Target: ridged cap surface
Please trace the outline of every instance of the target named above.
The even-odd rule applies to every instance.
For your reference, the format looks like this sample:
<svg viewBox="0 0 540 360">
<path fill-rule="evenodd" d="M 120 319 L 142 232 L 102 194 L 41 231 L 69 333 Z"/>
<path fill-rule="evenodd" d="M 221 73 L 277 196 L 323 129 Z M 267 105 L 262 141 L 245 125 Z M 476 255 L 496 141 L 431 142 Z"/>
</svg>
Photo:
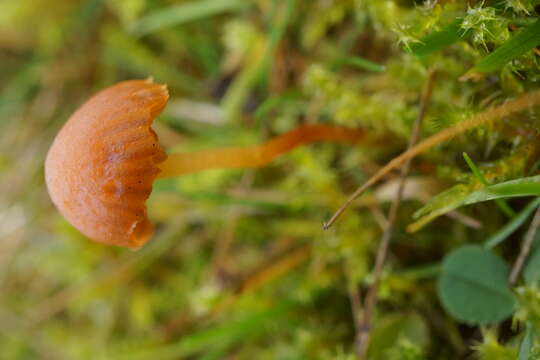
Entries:
<svg viewBox="0 0 540 360">
<path fill-rule="evenodd" d="M 145 203 L 151 193 L 154 180 L 159 171 L 156 165 L 165 160 L 166 156 L 160 146 L 156 135 L 151 128 L 153 120 L 164 108 L 169 96 L 165 85 L 156 84 L 149 80 L 133 80 L 122 82 L 101 91 L 81 106 L 70 118 L 57 135 L 47 155 L 45 166 L 45 178 L 50 197 L 63 216 L 81 232 L 92 240 L 107 244 L 139 249 L 153 235 L 153 227 L 147 216 Z"/>
</svg>

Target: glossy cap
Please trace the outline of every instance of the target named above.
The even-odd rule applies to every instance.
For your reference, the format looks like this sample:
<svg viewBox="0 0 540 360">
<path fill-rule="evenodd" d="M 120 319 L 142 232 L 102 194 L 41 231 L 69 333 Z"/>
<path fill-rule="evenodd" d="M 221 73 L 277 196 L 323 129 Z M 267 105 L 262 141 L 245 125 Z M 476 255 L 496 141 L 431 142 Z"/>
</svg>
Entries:
<svg viewBox="0 0 540 360">
<path fill-rule="evenodd" d="M 145 203 L 151 192 L 153 183 L 159 171 L 156 165 L 167 158 L 160 146 L 157 137 L 151 127 L 153 120 L 164 108 L 169 97 L 166 86 L 154 83 L 150 80 L 134 80 L 122 82 L 103 90 L 82 105 L 70 118 L 56 137 L 47 155 L 45 166 L 46 182 L 51 199 L 64 217 L 86 236 L 97 242 L 137 249 L 150 239 L 153 233 L 153 227 L 147 216 Z"/>
</svg>

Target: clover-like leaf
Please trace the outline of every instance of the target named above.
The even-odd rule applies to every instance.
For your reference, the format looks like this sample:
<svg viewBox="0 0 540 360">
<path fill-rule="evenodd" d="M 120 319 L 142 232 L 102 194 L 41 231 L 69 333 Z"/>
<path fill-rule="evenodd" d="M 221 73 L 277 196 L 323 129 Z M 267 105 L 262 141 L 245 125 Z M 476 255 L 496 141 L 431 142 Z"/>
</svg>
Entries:
<svg viewBox="0 0 540 360">
<path fill-rule="evenodd" d="M 508 285 L 508 267 L 501 259 L 482 247 L 474 245 L 468 245 L 453 251 L 444 259 L 438 286 L 438 294 L 445 310 L 459 321 L 472 325 L 481 325 L 498 323 L 512 314 L 515 304 L 515 298 Z"/>
</svg>

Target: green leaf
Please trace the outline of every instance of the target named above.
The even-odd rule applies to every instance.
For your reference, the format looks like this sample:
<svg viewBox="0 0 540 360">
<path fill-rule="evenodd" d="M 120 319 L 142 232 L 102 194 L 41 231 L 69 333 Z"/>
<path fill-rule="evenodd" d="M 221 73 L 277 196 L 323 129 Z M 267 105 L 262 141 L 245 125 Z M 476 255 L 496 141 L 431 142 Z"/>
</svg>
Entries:
<svg viewBox="0 0 540 360">
<path fill-rule="evenodd" d="M 505 240 L 509 236 L 515 231 L 529 218 L 532 213 L 540 204 L 540 198 L 536 198 L 536 199 L 532 201 L 518 214 L 509 222 L 493 235 L 488 238 L 485 243 L 484 246 L 489 249 L 494 247 Z"/>
<path fill-rule="evenodd" d="M 409 51 L 413 54 L 420 57 L 428 55 L 432 53 L 446 48 L 465 36 L 466 32 L 461 29 L 461 19 L 456 19 L 456 20 L 439 31 L 432 33 L 420 39 L 420 42 L 414 43 L 409 46 Z"/>
<path fill-rule="evenodd" d="M 528 51 L 539 45 L 540 45 L 540 18 L 537 21 L 521 31 L 490 54 L 473 67 L 470 72 L 487 72 L 495 70 L 501 67 L 513 59 L 525 54 Z"/>
<path fill-rule="evenodd" d="M 240 9 L 251 3 L 245 0 L 197 0 L 168 7 L 150 14 L 133 23 L 130 30 L 135 34 L 141 36 L 166 27 L 183 24 L 188 22 L 205 18 L 226 12 Z"/>
<path fill-rule="evenodd" d="M 498 257 L 478 245 L 470 245 L 459 248 L 447 255 L 443 261 L 441 274 L 438 285 L 438 295 L 446 311 L 460 321 L 472 325 L 482 325 L 498 323 L 511 315 L 514 310 L 515 300 L 507 282 L 508 272 L 507 265 Z"/>
<path fill-rule="evenodd" d="M 446 191 L 436 196 L 436 198 L 415 213 L 412 217 L 420 219 L 408 227 L 408 231 L 416 231 L 423 226 L 437 217 L 464 206 L 497 199 L 530 196 L 540 196 L 540 176 L 532 176 L 503 182 L 485 187 L 471 192 L 469 186 L 461 184 L 457 185 Z"/>
</svg>

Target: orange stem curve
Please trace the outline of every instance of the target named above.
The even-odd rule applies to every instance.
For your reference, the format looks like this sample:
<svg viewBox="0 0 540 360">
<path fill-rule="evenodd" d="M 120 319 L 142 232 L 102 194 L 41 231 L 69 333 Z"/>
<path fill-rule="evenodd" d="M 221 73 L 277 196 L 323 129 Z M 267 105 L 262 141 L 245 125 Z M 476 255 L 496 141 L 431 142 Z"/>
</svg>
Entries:
<svg viewBox="0 0 540 360">
<path fill-rule="evenodd" d="M 212 169 L 237 168 L 255 168 L 264 166 L 280 155 L 288 152 L 300 145 L 322 141 L 330 141 L 344 143 L 355 143 L 365 135 L 363 131 L 346 127 L 320 124 L 318 125 L 304 125 L 272 139 L 262 144 L 252 146 L 220 148 L 205 150 L 195 152 L 171 154 L 165 161 L 158 165 L 161 171 L 157 178 L 172 177 Z"/>
</svg>

